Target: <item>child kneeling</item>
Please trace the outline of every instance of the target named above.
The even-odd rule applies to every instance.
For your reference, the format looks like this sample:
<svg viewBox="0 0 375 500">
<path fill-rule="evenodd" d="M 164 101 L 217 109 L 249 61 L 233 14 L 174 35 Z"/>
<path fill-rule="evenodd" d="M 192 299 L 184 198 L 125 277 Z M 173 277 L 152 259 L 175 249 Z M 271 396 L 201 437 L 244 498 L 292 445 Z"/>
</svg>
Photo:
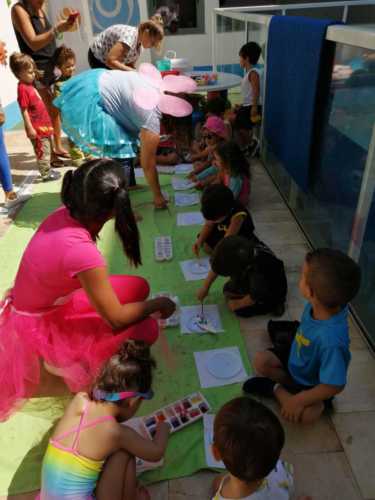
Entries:
<svg viewBox="0 0 375 500">
<path fill-rule="evenodd" d="M 287 335 L 282 321 L 270 325 L 274 347 L 266 351 L 257 354 L 254 362 L 256 370 L 261 377 L 255 377 L 245 382 L 243 389 L 247 393 L 271 397 L 275 396 L 280 404 L 283 417 L 292 422 L 312 423 L 318 419 L 325 408 L 331 408 L 333 397 L 344 389 L 347 379 L 347 371 L 351 356 L 349 349 L 348 302 L 354 298 L 360 287 L 360 268 L 351 258 L 339 251 L 330 249 L 318 249 L 307 254 L 303 267 L 299 284 L 300 292 L 307 301 L 299 326 L 295 325 L 294 335 Z"/>
<path fill-rule="evenodd" d="M 215 418 L 212 449 L 215 459 L 223 461 L 228 473 L 215 479 L 213 485 L 214 496 L 212 500 L 236 499 L 241 500 L 286 500 L 291 498 L 293 486 L 292 467 L 279 459 L 285 440 L 284 431 L 277 417 L 264 405 L 250 398 L 240 397 L 227 402 L 220 410 Z"/>
<path fill-rule="evenodd" d="M 158 423 L 154 440 L 144 438 L 129 427 L 119 424 L 133 417 L 139 408 L 143 399 L 151 399 L 153 395 L 151 388 L 152 374 L 155 363 L 151 357 L 149 348 L 143 341 L 127 341 L 119 353 L 110 358 L 89 393 L 78 393 L 71 402 L 57 426 L 50 440 L 42 465 L 42 484 L 39 500 L 53 500 L 59 498 L 77 498 L 94 499 L 101 500 L 111 499 L 132 500 L 148 500 L 150 497 L 146 489 L 139 486 L 136 481 L 135 456 L 150 461 L 159 461 L 165 453 L 170 427 L 164 423 Z"/>
</svg>

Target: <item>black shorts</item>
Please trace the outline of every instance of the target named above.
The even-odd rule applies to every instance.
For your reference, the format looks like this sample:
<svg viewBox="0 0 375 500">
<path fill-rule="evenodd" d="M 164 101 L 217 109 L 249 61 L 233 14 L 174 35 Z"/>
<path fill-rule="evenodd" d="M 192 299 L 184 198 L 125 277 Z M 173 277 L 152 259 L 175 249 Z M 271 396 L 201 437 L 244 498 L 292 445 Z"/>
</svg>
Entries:
<svg viewBox="0 0 375 500">
<path fill-rule="evenodd" d="M 301 384 L 293 380 L 293 378 L 289 371 L 288 367 L 288 363 L 290 355 L 292 344 L 292 340 L 289 344 L 289 342 L 278 343 L 274 345 L 274 347 L 267 349 L 271 352 L 279 359 L 284 369 L 292 380 L 292 383 L 284 387 L 292 394 L 297 394 L 303 391 L 312 389 L 315 386 L 309 386 Z M 334 397 L 332 397 L 323 401 L 325 409 L 328 410 L 332 409 L 332 404 Z"/>
<path fill-rule="evenodd" d="M 234 123 L 234 128 L 237 129 L 242 129 L 249 130 L 253 129 L 256 124 L 255 124 L 251 121 L 250 116 L 251 106 L 241 106 L 238 111 L 237 110 L 236 117 Z M 262 111 L 262 107 L 258 105 L 258 112 L 261 116 Z"/>
</svg>

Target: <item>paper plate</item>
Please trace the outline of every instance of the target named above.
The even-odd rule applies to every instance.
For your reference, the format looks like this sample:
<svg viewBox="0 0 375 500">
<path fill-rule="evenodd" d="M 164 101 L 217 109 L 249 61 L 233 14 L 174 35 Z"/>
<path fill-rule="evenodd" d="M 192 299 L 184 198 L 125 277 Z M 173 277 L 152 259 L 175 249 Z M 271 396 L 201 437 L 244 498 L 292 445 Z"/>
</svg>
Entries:
<svg viewBox="0 0 375 500">
<path fill-rule="evenodd" d="M 206 365 L 207 369 L 214 377 L 222 379 L 229 379 L 235 377 L 241 371 L 243 366 L 241 358 L 237 355 L 231 352 L 220 352 L 214 354 L 207 359 Z"/>
<path fill-rule="evenodd" d="M 200 275 L 205 275 L 209 270 L 209 263 L 206 261 L 191 261 L 189 265 L 190 272 L 193 274 Z"/>
</svg>

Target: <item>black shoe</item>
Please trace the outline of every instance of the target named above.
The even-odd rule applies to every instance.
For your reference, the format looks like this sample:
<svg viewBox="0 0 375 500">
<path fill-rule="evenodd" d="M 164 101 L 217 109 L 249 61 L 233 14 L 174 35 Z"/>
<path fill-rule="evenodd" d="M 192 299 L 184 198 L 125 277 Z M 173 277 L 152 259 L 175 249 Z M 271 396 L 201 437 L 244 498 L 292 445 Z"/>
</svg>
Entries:
<svg viewBox="0 0 375 500">
<path fill-rule="evenodd" d="M 243 385 L 243 392 L 250 394 L 266 397 L 270 398 L 274 396 L 273 390 L 276 383 L 270 379 L 265 377 L 254 377 L 247 380 Z"/>
<path fill-rule="evenodd" d="M 299 325 L 299 321 L 278 321 L 270 320 L 267 325 L 267 330 L 269 334 L 271 340 L 273 344 L 278 343 L 283 343 L 288 341 L 292 341 L 294 337 Z"/>
</svg>

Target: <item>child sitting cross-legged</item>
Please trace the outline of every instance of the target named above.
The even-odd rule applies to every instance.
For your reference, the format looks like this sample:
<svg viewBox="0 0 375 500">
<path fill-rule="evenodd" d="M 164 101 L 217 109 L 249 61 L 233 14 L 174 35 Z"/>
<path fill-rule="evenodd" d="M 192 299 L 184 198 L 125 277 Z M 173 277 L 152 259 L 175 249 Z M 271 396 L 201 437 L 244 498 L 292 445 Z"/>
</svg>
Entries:
<svg viewBox="0 0 375 500">
<path fill-rule="evenodd" d="M 280 404 L 283 417 L 292 422 L 311 423 L 317 420 L 325 408 L 331 408 L 334 396 L 343 390 L 347 381 L 347 371 L 351 356 L 349 349 L 348 304 L 358 292 L 361 279 L 360 268 L 351 258 L 337 250 L 323 248 L 308 253 L 304 262 L 299 284 L 300 292 L 307 301 L 299 326 L 288 322 L 286 326 L 281 322 L 274 322 L 268 327 L 275 347 L 256 355 L 254 364 L 259 376 L 245 382 L 243 389 L 246 393 L 276 398 Z M 284 335 L 290 326 L 294 329 L 294 335 Z"/>
<path fill-rule="evenodd" d="M 135 456 L 149 461 L 160 461 L 166 449 L 170 427 L 165 423 L 158 423 L 154 440 L 146 439 L 129 427 L 119 424 L 133 417 L 138 410 L 143 399 L 151 399 L 153 395 L 151 388 L 152 380 L 152 373 L 155 363 L 150 354 L 150 347 L 142 341 L 129 340 L 123 344 L 119 353 L 111 357 L 105 365 L 89 393 L 79 393 L 74 397 L 57 426 L 51 438 L 43 461 L 40 500 L 53 500 L 66 498 L 106 500 L 110 499 L 127 500 L 150 500 L 147 490 L 137 485 L 136 476 Z"/>
<path fill-rule="evenodd" d="M 226 474 L 218 476 L 213 483 L 213 495 L 212 500 L 287 500 L 292 497 L 293 483 L 292 467 L 281 460 L 280 456 L 285 440 L 284 430 L 275 414 L 264 405 L 251 398 L 240 397 L 227 402 L 219 411 L 215 418 L 214 425 L 212 451 L 216 460 L 222 460 L 227 470 Z"/>
<path fill-rule="evenodd" d="M 287 290 L 287 282 L 283 262 L 275 256 L 272 250 L 254 236 L 250 238 L 239 236 L 228 236 L 218 243 L 211 257 L 211 269 L 203 285 L 197 294 L 199 300 L 203 300 L 207 296 L 212 285 L 218 275 L 231 278 L 224 285 L 223 292 L 227 300 L 228 307 L 237 315 L 243 317 L 252 317 L 257 315 L 272 314 L 278 317 L 284 313 Z"/>
</svg>

